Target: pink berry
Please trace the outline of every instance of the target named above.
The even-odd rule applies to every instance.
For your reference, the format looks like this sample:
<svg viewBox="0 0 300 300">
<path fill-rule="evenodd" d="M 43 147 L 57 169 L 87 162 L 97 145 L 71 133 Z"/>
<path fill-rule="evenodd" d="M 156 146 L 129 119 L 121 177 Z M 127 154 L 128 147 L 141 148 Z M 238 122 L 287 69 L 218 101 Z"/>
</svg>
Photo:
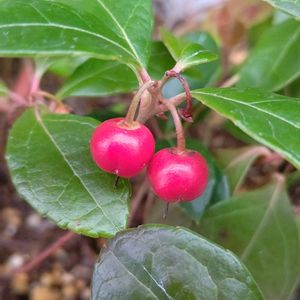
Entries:
<svg viewBox="0 0 300 300">
<path fill-rule="evenodd" d="M 138 122 L 134 122 L 129 125 L 125 122 L 123 118 L 115 118 L 106 121 L 99 125 L 95 130 L 92 136 L 90 144 L 90 148 L 93 159 L 100 168 L 107 172 L 115 174 L 121 177 L 129 178 L 137 175 L 150 162 L 155 150 L 155 142 L 152 134 L 148 128 Z"/>
<path fill-rule="evenodd" d="M 151 185 L 156 195 L 163 200 L 167 202 L 188 201 L 194 200 L 204 192 L 208 182 L 208 169 L 206 161 L 198 152 L 189 150 L 181 151 L 181 152 L 176 148 L 167 148 L 161 150 L 155 154 L 148 167 L 147 174 Z"/>
</svg>

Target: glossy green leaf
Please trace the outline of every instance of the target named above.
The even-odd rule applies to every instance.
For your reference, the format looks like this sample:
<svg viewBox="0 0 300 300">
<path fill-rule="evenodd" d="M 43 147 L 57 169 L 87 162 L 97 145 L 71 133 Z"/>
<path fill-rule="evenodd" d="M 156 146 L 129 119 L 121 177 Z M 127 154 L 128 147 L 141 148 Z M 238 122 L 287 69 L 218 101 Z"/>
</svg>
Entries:
<svg viewBox="0 0 300 300">
<path fill-rule="evenodd" d="M 288 86 L 284 88 L 284 94 L 286 93 L 287 96 L 296 97 L 296 98 L 300 98 L 300 78 L 299 78 L 293 82 Z"/>
<path fill-rule="evenodd" d="M 161 79 L 166 71 L 171 69 L 175 64 L 175 61 L 170 54 L 168 50 L 162 42 L 158 41 L 154 41 L 151 45 L 151 54 L 150 56 L 147 70 L 152 78 L 157 80 Z"/>
<path fill-rule="evenodd" d="M 126 299 L 135 300 L 145 299 L 164 300 L 174 299 L 179 300 L 191 299 L 196 300 L 249 300 L 264 299 L 250 274 L 234 255 L 194 233 L 185 229 L 166 226 L 144 226 L 139 228 L 118 234 L 101 252 L 99 261 L 95 267 L 92 285 L 92 300 Z"/>
<path fill-rule="evenodd" d="M 252 138 L 235 125 L 234 123 L 228 120 L 226 120 L 223 127 L 230 135 L 246 144 L 257 144 L 257 142 Z"/>
<path fill-rule="evenodd" d="M 26 1 L 18 0 L 2 0 L 0 4 L 0 56 L 66 56 L 71 55 L 90 56 L 102 59 L 117 60 L 137 66 L 146 66 L 149 55 L 153 21 L 151 0 L 140 1 L 132 0 L 121 1 L 109 0 L 88 0 L 84 1 L 78 0 L 30 0 Z"/>
<path fill-rule="evenodd" d="M 219 59 L 203 64 L 191 67 L 182 73 L 187 80 L 191 89 L 203 88 L 205 87 L 212 86 L 216 81 L 220 75 L 221 69 L 220 59 Z M 216 42 L 209 33 L 203 32 L 195 32 L 182 37 L 186 42 L 199 44 L 208 50 L 220 57 L 220 51 Z M 169 98 L 178 94 L 184 91 L 182 86 L 178 80 L 174 79 L 169 81 L 164 88 L 163 92 L 165 96 Z M 169 69 L 176 64 L 174 62 L 171 67 L 165 70 Z"/>
<path fill-rule="evenodd" d="M 281 10 L 293 16 L 297 19 L 300 20 L 300 0 L 264 0 L 266 1 L 276 8 Z"/>
<path fill-rule="evenodd" d="M 272 91 L 277 91 L 300 76 L 300 62 L 299 58 L 300 50 L 300 23 L 294 20 L 290 19 L 271 28 L 264 32 L 250 56 L 240 71 L 240 81 L 238 86 L 243 87 L 257 87 Z"/>
<path fill-rule="evenodd" d="M 300 269 L 300 243 L 298 230 L 293 217 L 293 214 L 285 188 L 284 178 L 278 177 L 269 185 L 253 192 L 245 193 L 233 199 L 216 205 L 207 210 L 202 220 L 201 231 L 205 236 L 231 250 L 238 255 L 248 268 L 263 291 L 267 299 L 274 300 L 285 300 L 290 299 L 299 281 Z"/>
<path fill-rule="evenodd" d="M 138 88 L 138 82 L 136 77 L 132 70 L 127 66 L 115 61 L 106 61 L 95 59 L 89 59 L 78 67 L 72 75 L 63 86 L 58 95 L 62 97 L 71 96 L 104 96 L 133 91 Z M 169 69 L 174 65 L 174 61 L 165 46 L 160 42 L 153 42 L 151 45 L 151 53 L 148 65 L 148 73 L 155 79 L 161 79 L 165 71 Z"/>
<path fill-rule="evenodd" d="M 49 71 L 59 76 L 64 77 L 68 77 L 74 72 L 77 67 L 85 62 L 88 58 L 86 57 L 77 56 L 73 56 L 71 57 L 39 57 L 35 59 L 37 70 L 42 74 L 46 73 L 45 72 Z"/>
<path fill-rule="evenodd" d="M 261 146 L 248 146 L 250 147 L 245 147 L 233 149 L 226 149 L 218 150 L 216 154 L 218 163 L 221 166 L 229 181 L 230 188 L 232 193 L 236 193 L 243 182 L 245 178 L 248 171 L 255 160 L 262 156 L 267 156 L 272 153 L 266 148 Z"/>
<path fill-rule="evenodd" d="M 217 55 L 210 51 L 205 49 L 198 43 L 194 43 L 185 41 L 184 39 L 178 38 L 174 36 L 169 32 L 164 29 L 161 29 L 160 33 L 163 41 L 173 57 L 177 62 L 176 71 L 182 71 L 192 66 L 201 64 L 209 62 L 217 59 Z"/>
<path fill-rule="evenodd" d="M 199 100 L 206 105 L 215 110 L 222 115 L 228 118 L 232 121 L 241 129 L 254 139 L 276 151 L 297 167 L 300 168 L 300 125 L 299 121 L 300 109 L 300 101 L 297 99 L 270 93 L 254 89 L 243 89 L 231 88 L 223 89 L 211 88 L 209 89 L 201 89 L 192 91 L 193 97 Z"/>
<path fill-rule="evenodd" d="M 90 59 L 79 66 L 66 82 L 58 93 L 59 97 L 76 96 L 104 96 L 132 91 L 138 87 L 138 82 L 136 77 L 132 70 L 127 66 L 117 61 L 106 61 L 95 59 Z"/>
<path fill-rule="evenodd" d="M 92 132 L 98 124 L 94 119 L 72 115 L 41 114 L 39 117 L 33 110 L 29 110 L 17 120 L 10 133 L 7 152 L 7 160 L 14 184 L 23 198 L 41 214 L 48 217 L 61 227 L 66 228 L 82 234 L 94 237 L 103 236 L 112 236 L 126 227 L 128 212 L 128 203 L 130 196 L 130 189 L 127 181 L 121 180 L 116 189 L 114 185 L 115 177 L 100 170 L 93 162 L 89 150 L 89 142 Z"/>
<path fill-rule="evenodd" d="M 192 89 L 207 87 L 213 85 L 220 75 L 221 71 L 221 53 L 219 47 L 214 39 L 209 33 L 205 32 L 194 32 L 183 37 L 187 41 L 200 44 L 206 49 L 210 51 L 215 54 L 218 58 L 210 62 L 196 66 L 187 70 L 184 74 L 187 78 Z"/>
<path fill-rule="evenodd" d="M 199 152 L 206 160 L 208 165 L 209 171 L 209 178 L 207 186 L 205 192 L 199 197 L 193 201 L 189 202 L 181 203 L 179 205 L 182 210 L 191 217 L 194 221 L 198 222 L 203 214 L 206 208 L 213 203 L 228 199 L 230 196 L 228 182 L 226 177 L 217 166 L 212 156 L 208 150 L 198 141 L 194 139 L 188 139 L 186 142 L 188 148 Z M 165 140 L 163 141 L 158 141 L 157 146 L 158 150 L 169 147 L 176 147 L 176 140 Z M 182 224 L 177 223 L 178 226 Z"/>
</svg>

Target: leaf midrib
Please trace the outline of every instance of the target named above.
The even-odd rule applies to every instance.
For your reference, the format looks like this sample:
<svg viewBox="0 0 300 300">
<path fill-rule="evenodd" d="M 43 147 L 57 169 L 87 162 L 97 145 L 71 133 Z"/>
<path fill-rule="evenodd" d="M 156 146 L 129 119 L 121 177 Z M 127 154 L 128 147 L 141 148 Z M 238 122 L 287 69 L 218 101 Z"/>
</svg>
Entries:
<svg viewBox="0 0 300 300">
<path fill-rule="evenodd" d="M 143 63 L 142 63 L 140 58 L 137 52 L 127 34 L 125 30 L 118 21 L 115 17 L 102 1 L 103 0 L 97 0 L 97 1 L 107 13 L 111 18 L 112 20 L 117 26 L 120 30 L 124 38 L 131 50 L 132 50 L 133 54 L 137 60 L 141 67 L 142 65 L 143 67 Z"/>
<path fill-rule="evenodd" d="M 54 139 L 52 138 L 51 134 L 46 126 L 43 122 L 42 118 L 38 115 L 36 115 L 36 119 L 39 124 L 40 124 L 41 128 L 45 133 L 53 144 L 56 149 L 71 170 L 73 174 L 77 177 L 80 182 L 91 198 L 95 203 L 102 213 L 102 215 L 106 218 L 109 223 L 111 223 L 117 232 L 121 230 L 121 228 L 114 223 L 106 214 L 103 209 L 99 204 L 94 197 L 90 192 L 86 186 L 85 184 L 69 162 L 62 151 L 60 149 L 58 145 Z"/>
<path fill-rule="evenodd" d="M 36 23 L 31 22 L 33 23 L 14 23 L 2 25 L 0 25 L 0 29 L 10 28 L 23 27 L 49 27 L 58 28 L 63 30 L 67 30 L 84 33 L 101 39 L 106 41 L 121 49 L 135 59 L 136 59 L 132 53 L 122 46 L 114 41 L 104 36 L 94 32 L 84 29 L 77 27 L 73 27 L 61 24 L 55 23 L 42 23 L 34 22 Z"/>
<path fill-rule="evenodd" d="M 248 103 L 231 98 L 225 97 L 225 96 L 213 93 L 209 93 L 201 91 L 193 91 L 192 94 L 197 94 L 201 95 L 201 94 L 209 96 L 213 96 L 219 98 L 232 102 L 237 103 L 244 106 L 249 107 L 255 110 L 257 110 L 273 117 L 276 119 L 280 120 L 297 129 L 300 129 L 300 127 L 296 126 L 295 125 L 295 124 L 271 112 L 264 109 L 260 108 L 256 106 L 250 105 L 253 103 Z M 258 104 L 261 102 L 255 102 Z M 266 101 L 264 102 L 269 102 L 267 101 Z"/>
<path fill-rule="evenodd" d="M 280 195 L 280 191 L 283 189 L 283 184 L 285 183 L 279 179 L 278 178 L 277 184 L 273 192 L 266 211 L 263 216 L 261 221 L 259 223 L 255 232 L 249 241 L 248 245 L 247 246 L 240 255 L 241 261 L 245 261 L 248 257 L 256 241 L 259 237 L 261 233 L 261 232 L 268 221 L 269 220 L 269 216 L 273 211 L 274 206 L 276 205 L 280 198 L 278 195 Z"/>
<path fill-rule="evenodd" d="M 290 46 L 292 46 L 294 42 L 300 33 L 300 27 L 298 27 L 296 31 L 294 33 L 289 39 L 288 43 L 285 44 L 278 58 L 274 64 L 272 64 L 272 66 L 270 70 L 269 71 L 268 70 L 269 74 L 273 74 L 276 69 L 280 64 L 285 56 L 286 52 L 289 50 Z"/>
<path fill-rule="evenodd" d="M 154 293 L 150 288 L 149 288 L 135 276 L 136 275 L 132 273 L 120 260 L 114 253 L 113 251 L 109 250 L 108 249 L 108 253 L 110 253 L 115 259 L 122 268 L 142 286 L 152 295 L 153 295 L 155 299 L 160 300 Z"/>
</svg>

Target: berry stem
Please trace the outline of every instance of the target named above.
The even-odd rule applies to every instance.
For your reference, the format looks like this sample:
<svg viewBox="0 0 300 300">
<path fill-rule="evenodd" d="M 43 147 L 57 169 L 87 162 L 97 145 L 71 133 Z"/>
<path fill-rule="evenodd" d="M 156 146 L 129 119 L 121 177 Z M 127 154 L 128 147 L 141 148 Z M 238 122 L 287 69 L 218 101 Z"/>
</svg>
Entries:
<svg viewBox="0 0 300 300">
<path fill-rule="evenodd" d="M 147 89 L 153 86 L 156 82 L 154 81 L 149 81 L 143 84 L 135 95 L 132 101 L 127 114 L 125 118 L 126 123 L 130 124 L 131 123 L 133 122 L 135 117 L 138 106 L 142 95 Z"/>
<path fill-rule="evenodd" d="M 186 79 L 179 73 L 173 70 L 172 70 L 165 72 L 165 77 L 168 78 L 174 77 L 178 79 L 182 85 L 185 91 L 186 97 L 186 107 L 178 112 L 180 113 L 180 114 L 183 119 L 189 122 L 192 122 L 192 98 L 189 85 Z"/>
<path fill-rule="evenodd" d="M 186 144 L 185 139 L 184 131 L 179 115 L 175 106 L 169 101 L 164 99 L 163 102 L 167 107 L 171 113 L 175 126 L 176 130 L 177 142 L 177 149 L 181 152 L 185 151 Z"/>
</svg>

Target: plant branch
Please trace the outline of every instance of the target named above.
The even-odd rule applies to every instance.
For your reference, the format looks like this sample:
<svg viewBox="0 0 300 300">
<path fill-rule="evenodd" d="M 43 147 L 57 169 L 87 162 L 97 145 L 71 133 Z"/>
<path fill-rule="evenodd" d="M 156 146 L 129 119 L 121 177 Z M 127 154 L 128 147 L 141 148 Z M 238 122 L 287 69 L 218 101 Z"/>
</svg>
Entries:
<svg viewBox="0 0 300 300">
<path fill-rule="evenodd" d="M 145 91 L 156 84 L 158 82 L 152 81 L 147 81 L 147 82 L 143 84 L 135 95 L 132 101 L 127 114 L 125 118 L 126 123 L 131 124 L 134 120 L 136 113 L 141 97 Z"/>
<path fill-rule="evenodd" d="M 33 269 L 35 268 L 50 256 L 63 246 L 69 241 L 78 235 L 70 231 L 69 231 L 52 244 L 51 246 L 39 254 L 34 258 L 30 261 L 18 269 L 14 271 L 14 274 L 19 273 L 25 273 L 29 272 Z"/>
<path fill-rule="evenodd" d="M 175 125 L 176 130 L 177 142 L 177 149 L 181 152 L 185 150 L 185 139 L 184 130 L 178 113 L 176 108 L 173 103 L 169 102 L 171 101 L 169 100 L 164 99 L 163 102 L 165 105 L 170 111 L 172 115 L 173 120 Z"/>
<path fill-rule="evenodd" d="M 178 79 L 182 85 L 185 91 L 186 97 L 186 104 L 187 102 L 185 109 L 179 110 L 179 112 L 182 118 L 188 122 L 192 122 L 192 98 L 189 85 L 186 79 L 179 73 L 173 70 L 172 70 L 165 72 L 165 77 L 169 78 L 173 77 Z"/>
<path fill-rule="evenodd" d="M 147 180 L 145 179 L 140 186 L 136 194 L 136 195 L 132 201 L 132 206 L 129 220 L 128 225 L 129 223 L 129 227 L 133 226 L 133 222 L 137 212 L 145 195 L 149 189 L 149 185 Z"/>
</svg>

